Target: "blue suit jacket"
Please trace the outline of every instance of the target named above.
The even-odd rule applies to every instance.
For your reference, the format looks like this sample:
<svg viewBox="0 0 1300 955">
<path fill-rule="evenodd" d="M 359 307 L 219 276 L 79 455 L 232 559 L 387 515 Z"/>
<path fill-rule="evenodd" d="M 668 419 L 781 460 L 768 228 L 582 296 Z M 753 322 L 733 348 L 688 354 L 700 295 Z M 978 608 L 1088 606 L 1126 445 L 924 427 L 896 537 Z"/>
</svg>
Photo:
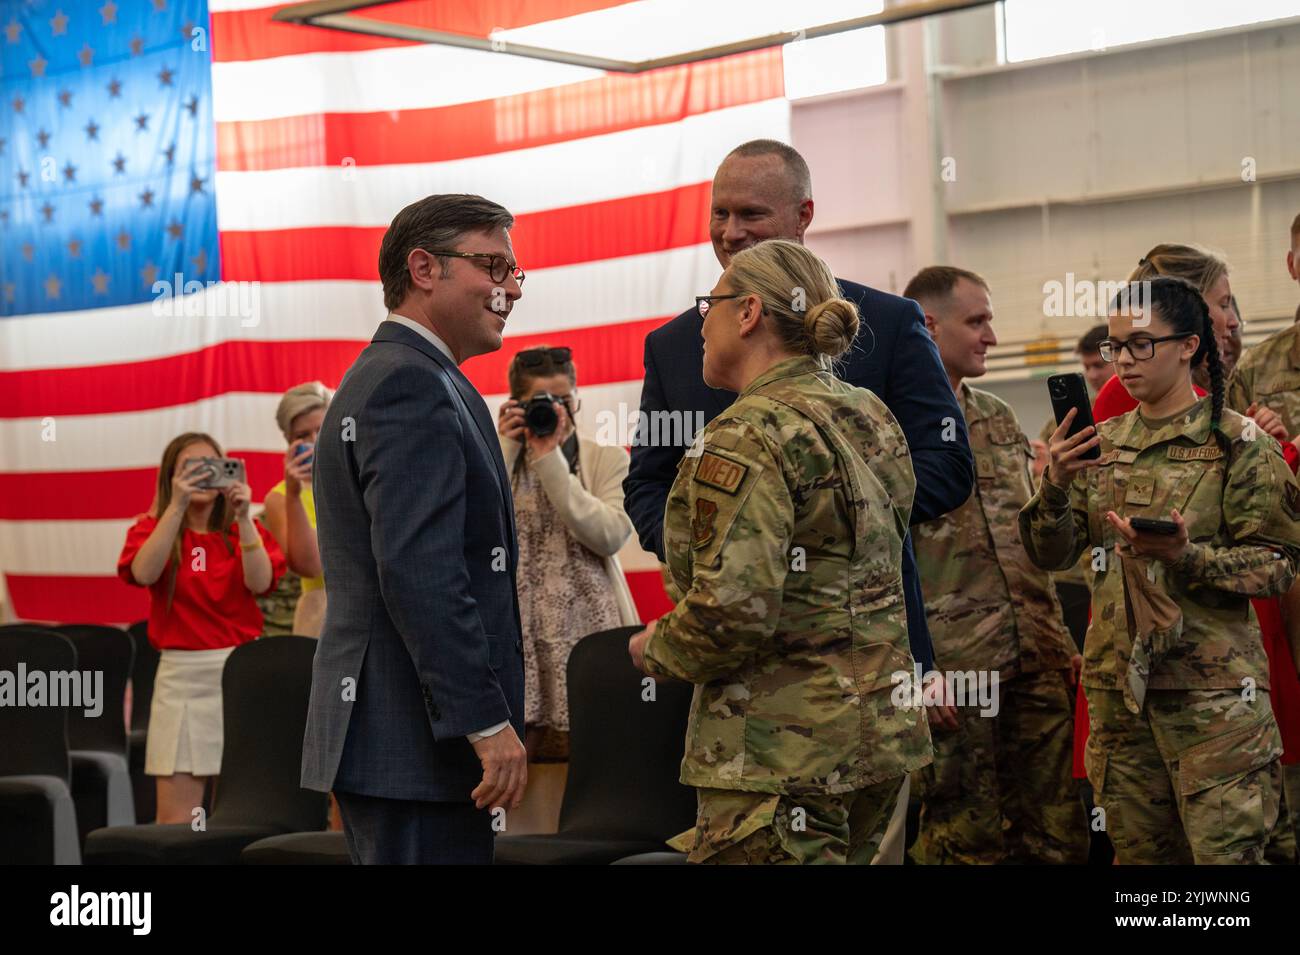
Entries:
<svg viewBox="0 0 1300 955">
<path fill-rule="evenodd" d="M 495 429 L 482 398 L 451 360 L 420 335 L 396 323 L 385 321 L 346 374 L 326 414 L 315 451 L 313 476 L 318 538 L 330 603 L 314 661 L 312 691 L 303 749 L 302 786 L 397 799 L 440 801 L 466 800 L 481 778 L 481 766 L 465 735 L 509 719 L 522 740 L 524 732 L 522 643 L 515 579 L 517 557 L 511 495 Z"/>
<path fill-rule="evenodd" d="M 843 280 L 837 280 L 845 297 L 857 303 L 862 319 L 854 346 L 836 365 L 837 374 L 848 383 L 869 389 L 885 402 L 900 424 L 909 443 L 917 484 L 911 524 L 932 520 L 962 505 L 973 490 L 974 468 L 964 418 L 916 302 Z M 703 382 L 702 320 L 693 307 L 647 336 L 644 355 L 645 375 L 641 400 L 642 420 L 655 411 L 702 412 L 705 422 L 714 419 L 736 399 L 736 393 L 710 388 Z M 644 447 L 634 442 L 629 474 L 625 481 L 625 508 L 637 530 L 642 546 L 663 558 L 662 527 L 666 502 L 684 447 Z M 927 670 L 932 666 L 933 654 L 910 537 L 905 543 L 903 575 L 912 656 Z"/>
</svg>

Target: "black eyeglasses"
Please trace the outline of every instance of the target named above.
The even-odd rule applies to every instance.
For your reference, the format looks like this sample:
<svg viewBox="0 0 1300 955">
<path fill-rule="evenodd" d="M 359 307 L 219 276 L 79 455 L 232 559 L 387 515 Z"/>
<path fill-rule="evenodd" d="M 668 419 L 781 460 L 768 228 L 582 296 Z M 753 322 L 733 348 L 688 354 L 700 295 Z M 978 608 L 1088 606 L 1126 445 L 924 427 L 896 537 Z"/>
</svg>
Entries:
<svg viewBox="0 0 1300 955">
<path fill-rule="evenodd" d="M 530 368 L 540 367 L 549 361 L 556 365 L 565 365 L 571 361 L 571 349 L 567 347 L 553 347 L 551 348 L 537 348 L 522 351 L 516 354 L 515 359 L 521 367 Z"/>
<path fill-rule="evenodd" d="M 432 255 L 468 258 L 489 258 L 489 275 L 494 282 L 501 283 L 506 280 L 507 275 L 513 275 L 517 283 L 522 286 L 525 279 L 525 272 L 516 265 L 512 267 L 504 256 L 493 253 L 476 253 L 449 251 L 426 250 Z"/>
<path fill-rule="evenodd" d="M 1102 340 L 1099 344 L 1099 350 L 1102 360 L 1109 363 L 1117 361 L 1122 350 L 1127 349 L 1132 357 L 1137 361 L 1149 360 L 1154 356 L 1156 343 L 1183 339 L 1190 337 L 1196 333 L 1185 333 L 1160 337 L 1140 337 L 1124 342 L 1118 342 L 1108 339 Z"/>
<path fill-rule="evenodd" d="M 739 294 L 731 294 L 727 295 L 696 296 L 696 308 L 698 313 L 702 319 L 706 317 L 710 309 L 713 302 L 723 300 L 740 298 L 745 296 Z"/>
</svg>

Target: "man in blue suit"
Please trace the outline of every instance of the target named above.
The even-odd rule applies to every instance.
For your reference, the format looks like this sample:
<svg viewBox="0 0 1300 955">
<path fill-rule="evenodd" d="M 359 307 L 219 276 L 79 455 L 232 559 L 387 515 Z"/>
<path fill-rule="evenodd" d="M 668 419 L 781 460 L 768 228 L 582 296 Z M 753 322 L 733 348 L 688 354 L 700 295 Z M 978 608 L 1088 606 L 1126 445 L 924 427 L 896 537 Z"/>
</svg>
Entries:
<svg viewBox="0 0 1300 955">
<path fill-rule="evenodd" d="M 870 390 L 888 405 L 907 437 L 917 484 L 910 523 L 930 521 L 962 505 L 973 490 L 974 465 L 964 421 L 935 346 L 926 329 L 922 310 L 915 302 L 839 278 L 842 294 L 857 304 L 862 318 L 856 342 L 836 369 L 842 380 Z M 732 150 L 718 168 L 712 187 L 710 233 L 718 263 L 725 269 L 734 254 L 765 239 L 778 238 L 801 242 L 813 216 L 810 172 L 804 159 L 794 148 L 774 140 L 754 140 Z M 662 412 L 691 413 L 685 420 L 712 420 L 735 400 L 736 394 L 710 388 L 703 383 L 702 319 L 693 307 L 646 336 L 640 421 L 663 420 Z M 624 484 L 626 510 L 637 530 L 642 546 L 663 560 L 662 529 L 666 501 L 684 446 L 648 446 L 638 434 L 632 445 L 630 470 Z M 904 584 L 911 654 L 927 673 L 932 668 L 933 654 L 910 536 L 904 550 Z M 946 709 L 939 719 L 955 725 Z"/>
<path fill-rule="evenodd" d="M 506 209 L 478 196 L 434 194 L 398 212 L 382 242 L 378 264 L 389 315 L 344 377 L 326 415 L 315 452 L 313 480 L 321 557 L 330 604 L 314 661 L 312 692 L 303 749 L 302 786 L 336 794 L 354 864 L 411 863 L 491 863 L 495 820 L 520 803 L 526 782 L 522 644 L 515 580 L 517 556 L 511 494 L 495 429 L 483 399 L 457 367 L 468 358 L 501 348 L 504 325 L 523 283 L 508 236 L 514 219 Z"/>
</svg>

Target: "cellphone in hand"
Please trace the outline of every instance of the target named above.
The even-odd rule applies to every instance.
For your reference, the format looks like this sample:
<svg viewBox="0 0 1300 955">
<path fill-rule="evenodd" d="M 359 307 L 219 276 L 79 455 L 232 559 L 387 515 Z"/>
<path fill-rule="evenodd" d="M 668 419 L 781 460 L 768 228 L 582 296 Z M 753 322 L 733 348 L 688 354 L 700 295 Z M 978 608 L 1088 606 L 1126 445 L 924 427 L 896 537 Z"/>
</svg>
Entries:
<svg viewBox="0 0 1300 955">
<path fill-rule="evenodd" d="M 1085 379 L 1082 373 L 1076 373 L 1050 375 L 1047 381 L 1049 393 L 1057 423 L 1061 424 L 1070 410 L 1076 408 L 1076 414 L 1065 437 L 1071 437 L 1088 427 L 1095 427 Z M 1098 446 L 1093 446 L 1081 455 L 1081 459 L 1096 459 L 1100 457 L 1100 450 Z"/>
<path fill-rule="evenodd" d="M 298 443 L 293 450 L 293 456 L 296 457 L 300 455 L 304 452 L 313 449 L 315 445 L 308 443 Z M 305 466 L 311 466 L 314 460 L 314 454 L 307 458 L 301 463 Z"/>
<path fill-rule="evenodd" d="M 197 458 L 198 465 L 194 466 L 196 472 L 203 472 L 204 476 L 199 480 L 196 486 L 203 489 L 221 489 L 237 483 L 245 483 L 245 465 L 242 459 L 210 457 Z"/>
<path fill-rule="evenodd" d="M 1129 520 L 1130 525 L 1134 530 L 1144 533 L 1149 533 L 1167 536 L 1175 536 L 1178 531 L 1178 525 L 1172 521 L 1140 517 L 1134 517 Z"/>
</svg>

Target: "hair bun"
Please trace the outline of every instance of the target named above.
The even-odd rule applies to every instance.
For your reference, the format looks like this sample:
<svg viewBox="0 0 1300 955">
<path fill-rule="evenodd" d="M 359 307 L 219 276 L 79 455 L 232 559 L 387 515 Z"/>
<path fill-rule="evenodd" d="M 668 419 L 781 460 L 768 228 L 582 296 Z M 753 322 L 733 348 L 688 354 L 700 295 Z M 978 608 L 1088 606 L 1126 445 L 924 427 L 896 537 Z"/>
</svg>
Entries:
<svg viewBox="0 0 1300 955">
<path fill-rule="evenodd" d="M 812 351 L 816 355 L 824 354 L 835 358 L 846 352 L 855 340 L 860 320 L 857 308 L 852 302 L 840 297 L 834 297 L 813 305 L 804 315 L 804 330 Z"/>
</svg>

